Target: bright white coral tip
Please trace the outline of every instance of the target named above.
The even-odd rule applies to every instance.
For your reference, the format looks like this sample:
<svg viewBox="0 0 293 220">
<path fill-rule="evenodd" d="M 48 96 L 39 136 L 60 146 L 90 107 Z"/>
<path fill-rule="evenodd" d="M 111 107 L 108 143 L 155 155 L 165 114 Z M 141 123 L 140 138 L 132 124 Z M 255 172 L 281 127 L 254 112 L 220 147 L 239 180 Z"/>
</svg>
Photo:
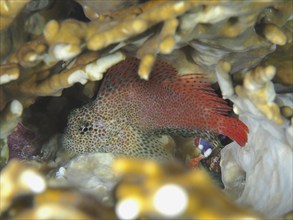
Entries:
<svg viewBox="0 0 293 220">
<path fill-rule="evenodd" d="M 10 110 L 12 113 L 20 116 L 22 113 L 23 109 L 23 105 L 17 100 L 13 100 L 10 105 Z"/>
<path fill-rule="evenodd" d="M 119 202 L 118 203 L 116 206 L 115 211 L 119 219 L 135 219 L 138 217 L 140 210 L 140 206 L 138 201 L 134 199 L 128 198 L 130 199 L 125 199 Z"/>
<path fill-rule="evenodd" d="M 95 63 L 92 63 L 86 66 L 86 72 L 91 80 L 100 80 L 102 75 L 102 73 L 106 72 L 108 69 L 126 58 L 124 54 L 120 52 L 117 52 L 108 56 L 103 57 L 99 59 L 97 59 Z"/>
<path fill-rule="evenodd" d="M 20 177 L 20 182 L 21 180 L 22 185 L 27 186 L 32 192 L 36 193 L 40 193 L 44 191 L 46 187 L 46 183 L 44 179 L 39 175 L 38 174 L 31 170 L 27 170 L 23 172 Z"/>
<path fill-rule="evenodd" d="M 18 74 L 3 74 L 5 75 L 1 75 L 0 78 L 0 85 L 5 84 L 9 82 L 18 78 Z"/>
<path fill-rule="evenodd" d="M 57 179 L 58 177 L 62 177 L 65 176 L 66 170 L 64 167 L 60 167 L 58 171 L 57 170 L 56 175 Z"/>
<path fill-rule="evenodd" d="M 58 60 L 68 60 L 76 56 L 80 53 L 80 49 L 75 48 L 71 45 L 67 44 L 58 44 L 53 46 L 53 53 L 54 57 Z"/>
<path fill-rule="evenodd" d="M 184 9 L 185 7 L 186 2 L 182 1 L 180 2 L 179 2 L 174 5 L 174 9 L 178 11 L 180 11 Z"/>
<path fill-rule="evenodd" d="M 73 85 L 73 84 L 78 82 L 84 85 L 87 82 L 88 78 L 87 74 L 83 71 L 82 70 L 78 70 L 76 71 L 75 71 L 69 76 L 67 80 L 68 82 L 68 84 Z"/>
<path fill-rule="evenodd" d="M 183 213 L 187 207 L 188 203 L 188 196 L 186 191 L 181 186 L 174 184 L 166 184 L 159 188 L 155 194 L 153 200 L 154 206 L 157 211 L 164 216 L 169 217 L 175 217 Z"/>
</svg>

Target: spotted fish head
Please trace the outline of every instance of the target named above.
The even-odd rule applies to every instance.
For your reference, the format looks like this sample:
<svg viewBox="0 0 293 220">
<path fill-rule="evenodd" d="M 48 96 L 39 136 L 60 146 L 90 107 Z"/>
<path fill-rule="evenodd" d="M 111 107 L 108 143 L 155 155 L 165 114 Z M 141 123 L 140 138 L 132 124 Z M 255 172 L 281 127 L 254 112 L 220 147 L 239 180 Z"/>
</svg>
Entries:
<svg viewBox="0 0 293 220">
<path fill-rule="evenodd" d="M 111 114 L 106 114 L 102 105 L 95 104 L 91 104 L 72 111 L 68 118 L 67 128 L 63 137 L 63 146 L 67 149 L 74 152 L 79 153 L 91 152 L 112 153 L 115 155 L 148 159 L 156 159 L 159 161 L 170 160 L 172 157 L 168 151 L 163 147 L 165 144 L 157 135 L 144 135 L 137 127 L 129 125 L 129 119 L 120 114 L 113 115 Z"/>
<path fill-rule="evenodd" d="M 112 147 L 114 147 L 111 143 L 111 139 L 108 138 L 114 135 L 115 131 L 115 127 L 111 126 L 111 118 L 106 118 L 101 115 L 95 110 L 93 106 L 87 105 L 72 111 L 68 118 L 67 127 L 63 137 L 63 145 L 67 150 L 73 151 L 77 153 L 92 152 L 110 152 Z"/>
</svg>

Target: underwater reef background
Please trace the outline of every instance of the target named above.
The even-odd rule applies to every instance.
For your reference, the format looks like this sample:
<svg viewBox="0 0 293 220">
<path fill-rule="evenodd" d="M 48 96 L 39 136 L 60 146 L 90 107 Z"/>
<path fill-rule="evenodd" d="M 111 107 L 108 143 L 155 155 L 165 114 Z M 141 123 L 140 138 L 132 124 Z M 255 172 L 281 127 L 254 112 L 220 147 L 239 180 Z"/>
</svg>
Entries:
<svg viewBox="0 0 293 220">
<path fill-rule="evenodd" d="M 0 120 L 0 216 L 6 219 L 22 218 L 27 219 L 141 219 L 165 218 L 169 219 L 190 218 L 195 219 L 248 218 L 255 219 L 278 218 L 292 219 L 293 195 L 293 54 L 292 38 L 293 28 L 293 2 L 289 0 L 243 1 L 221 0 L 116 0 L 0 0 Z M 183 78 L 191 74 L 202 74 L 214 90 L 217 98 L 222 97 L 231 108 L 229 117 L 240 120 L 249 128 L 248 139 L 244 147 L 226 137 L 220 138 L 223 149 L 217 148 L 207 155 L 202 151 L 206 142 L 201 139 L 164 135 L 153 142 L 162 145 L 175 159 L 167 162 L 116 157 L 114 153 L 95 152 L 85 153 L 70 152 L 64 146 L 64 134 L 67 128 L 69 115 L 77 108 L 83 108 L 100 96 L 106 73 L 118 63 L 125 63 L 131 57 L 137 58 L 137 78 L 151 82 L 158 60 L 168 63 Z M 177 110 L 187 108 L 183 98 Z M 118 111 L 110 100 L 107 109 Z M 142 96 L 140 102 L 147 103 L 147 96 Z M 117 76 L 117 84 L 125 82 Z M 128 144 L 126 137 L 123 147 Z M 121 100 L 124 92 L 116 100 Z"/>
</svg>

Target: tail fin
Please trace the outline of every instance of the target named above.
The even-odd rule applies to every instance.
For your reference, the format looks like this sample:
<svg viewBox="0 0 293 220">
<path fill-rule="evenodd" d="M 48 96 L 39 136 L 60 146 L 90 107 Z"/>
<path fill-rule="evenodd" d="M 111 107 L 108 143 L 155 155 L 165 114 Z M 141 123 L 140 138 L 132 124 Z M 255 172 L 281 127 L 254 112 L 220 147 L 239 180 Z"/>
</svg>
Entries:
<svg viewBox="0 0 293 220">
<path fill-rule="evenodd" d="M 247 135 L 249 130 L 247 126 L 241 121 L 237 119 L 233 118 L 225 117 L 227 116 L 222 116 L 218 122 L 219 122 L 217 128 L 219 133 L 220 133 L 227 136 L 233 140 L 235 140 L 240 146 L 244 146 L 247 142 L 248 138 Z"/>
</svg>

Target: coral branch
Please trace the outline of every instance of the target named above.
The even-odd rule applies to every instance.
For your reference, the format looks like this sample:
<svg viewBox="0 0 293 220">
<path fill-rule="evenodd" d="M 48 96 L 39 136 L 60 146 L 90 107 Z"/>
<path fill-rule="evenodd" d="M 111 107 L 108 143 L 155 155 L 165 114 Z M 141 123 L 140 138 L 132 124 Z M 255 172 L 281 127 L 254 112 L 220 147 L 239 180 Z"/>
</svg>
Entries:
<svg viewBox="0 0 293 220">
<path fill-rule="evenodd" d="M 0 85 L 5 84 L 11 81 L 18 79 L 19 75 L 19 71 L 20 72 L 17 64 L 5 64 L 0 66 Z"/>
<path fill-rule="evenodd" d="M 276 95 L 275 92 L 274 87 L 271 81 L 270 81 L 274 76 L 276 72 L 276 68 L 273 66 L 269 66 L 265 67 L 258 67 L 252 71 L 248 72 L 245 76 L 243 86 L 238 86 L 235 88 L 236 92 L 240 97 L 247 98 L 252 101 L 253 104 L 269 119 L 273 121 L 278 124 L 282 124 L 284 122 L 282 117 L 280 113 L 280 110 L 278 106 L 274 101 Z"/>
<path fill-rule="evenodd" d="M 124 214 L 128 210 L 123 207 L 123 203 L 130 200 L 140 206 L 134 218 L 142 218 L 150 214 L 156 218 L 161 218 L 164 216 L 171 218 L 194 218 L 206 219 L 207 218 L 213 218 L 213 219 L 230 217 L 235 218 L 244 218 L 248 216 L 258 219 L 261 217 L 256 214 L 240 208 L 236 206 L 227 198 L 222 193 L 218 188 L 214 186 L 204 171 L 200 170 L 186 171 L 177 164 L 171 164 L 163 166 L 150 161 L 140 161 L 120 159 L 114 162 L 114 170 L 119 174 L 124 174 L 122 180 L 116 189 L 115 193 L 118 200 L 116 208 L 118 217 L 123 218 Z M 159 194 L 167 189 L 162 199 L 159 199 Z M 163 205 L 168 201 L 168 206 Z M 137 180 L 134 183 L 133 179 Z M 216 206 L 220 209 L 215 209 Z M 185 194 L 189 196 L 184 197 Z M 199 205 L 194 206 L 195 203 Z M 170 185 L 171 187 L 167 190 Z"/>
<path fill-rule="evenodd" d="M 16 126 L 19 121 L 22 114 L 23 108 L 22 104 L 18 101 L 17 100 L 13 100 L 4 110 L 1 114 L 0 119 L 0 139 L 6 138 L 12 131 Z"/>
<path fill-rule="evenodd" d="M 2 30 L 9 26 L 13 21 L 14 19 L 27 3 L 31 1 L 31 0 L 14 1 L 12 0 L 1 0 L 0 3 L 0 30 Z"/>
</svg>

